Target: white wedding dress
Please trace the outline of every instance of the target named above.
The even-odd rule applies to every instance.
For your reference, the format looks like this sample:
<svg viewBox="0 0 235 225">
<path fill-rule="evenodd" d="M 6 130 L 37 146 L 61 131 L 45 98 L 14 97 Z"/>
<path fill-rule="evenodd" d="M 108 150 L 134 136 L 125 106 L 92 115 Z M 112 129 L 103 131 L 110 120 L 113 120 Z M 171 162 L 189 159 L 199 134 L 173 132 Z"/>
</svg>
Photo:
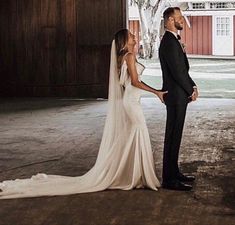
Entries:
<svg viewBox="0 0 235 225">
<path fill-rule="evenodd" d="M 144 116 L 140 103 L 141 90 L 131 85 L 131 81 L 128 74 L 126 62 L 122 64 L 120 79 L 117 72 L 116 55 L 114 40 L 112 45 L 110 69 L 108 111 L 101 143 L 95 165 L 86 173 L 82 176 L 74 177 L 56 175 L 38 174 L 26 179 L 7 180 L 0 183 L 0 199 L 31 197 L 46 196 L 63 195 L 101 191 L 107 189 L 116 189 L 129 190 L 135 188 L 142 188 L 146 187 L 156 191 L 160 184 L 156 176 L 153 157 L 149 135 Z M 140 78 L 145 66 L 136 61 L 137 70 Z"/>
</svg>

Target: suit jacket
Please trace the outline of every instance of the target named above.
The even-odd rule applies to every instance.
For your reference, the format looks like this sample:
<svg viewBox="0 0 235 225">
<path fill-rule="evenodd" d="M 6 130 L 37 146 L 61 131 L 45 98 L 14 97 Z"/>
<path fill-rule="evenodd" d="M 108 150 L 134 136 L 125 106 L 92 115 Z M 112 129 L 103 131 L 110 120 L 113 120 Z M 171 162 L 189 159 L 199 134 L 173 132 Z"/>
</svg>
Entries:
<svg viewBox="0 0 235 225">
<path fill-rule="evenodd" d="M 159 56 L 162 72 L 163 80 L 163 84 L 162 91 L 168 91 L 168 93 L 164 96 L 165 104 L 168 105 L 182 104 L 186 104 L 190 101 L 190 97 L 193 92 L 193 86 L 197 86 L 196 85 L 189 75 L 189 63 L 186 54 L 183 50 L 181 45 L 175 35 L 168 31 L 166 31 L 161 41 L 159 49 Z"/>
</svg>

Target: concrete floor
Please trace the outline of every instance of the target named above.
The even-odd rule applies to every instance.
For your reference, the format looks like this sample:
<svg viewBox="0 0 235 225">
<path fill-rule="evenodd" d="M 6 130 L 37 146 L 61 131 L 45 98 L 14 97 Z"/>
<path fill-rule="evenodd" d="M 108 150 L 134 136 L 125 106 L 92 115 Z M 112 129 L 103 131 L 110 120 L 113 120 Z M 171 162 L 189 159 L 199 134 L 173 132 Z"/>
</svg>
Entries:
<svg viewBox="0 0 235 225">
<path fill-rule="evenodd" d="M 180 157 L 181 167 L 184 172 L 195 174 L 197 178 L 192 192 L 183 192 L 169 191 L 161 189 L 157 192 L 149 190 L 134 190 L 130 191 L 110 190 L 101 192 L 55 197 L 50 197 L 4 200 L 0 200 L 0 225 L 134 225 L 230 225 L 235 224 L 235 116 L 235 99 L 199 99 L 198 102 L 189 105 Z M 0 99 L 0 181 L 8 179 L 25 178 L 40 172 L 51 174 L 56 174 L 74 176 L 82 175 L 91 168 L 95 161 L 102 133 L 107 105 L 107 101 L 80 101 L 76 99 Z M 160 178 L 162 163 L 162 155 L 165 121 L 165 107 L 155 98 L 143 98 L 142 103 L 151 138 L 158 177 Z"/>
</svg>

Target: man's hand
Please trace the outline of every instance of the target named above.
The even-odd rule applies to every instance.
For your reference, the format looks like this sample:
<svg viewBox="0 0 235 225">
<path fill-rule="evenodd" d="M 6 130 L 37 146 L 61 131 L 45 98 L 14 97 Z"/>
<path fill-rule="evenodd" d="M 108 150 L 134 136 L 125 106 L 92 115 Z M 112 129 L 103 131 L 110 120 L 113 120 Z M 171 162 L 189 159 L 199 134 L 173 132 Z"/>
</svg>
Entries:
<svg viewBox="0 0 235 225">
<path fill-rule="evenodd" d="M 191 96 L 192 101 L 196 101 L 199 95 L 198 90 L 196 87 L 193 88 L 194 90 Z"/>
<path fill-rule="evenodd" d="M 196 86 L 193 88 L 196 96 L 196 100 L 198 98 L 199 94 L 197 87 Z"/>
</svg>

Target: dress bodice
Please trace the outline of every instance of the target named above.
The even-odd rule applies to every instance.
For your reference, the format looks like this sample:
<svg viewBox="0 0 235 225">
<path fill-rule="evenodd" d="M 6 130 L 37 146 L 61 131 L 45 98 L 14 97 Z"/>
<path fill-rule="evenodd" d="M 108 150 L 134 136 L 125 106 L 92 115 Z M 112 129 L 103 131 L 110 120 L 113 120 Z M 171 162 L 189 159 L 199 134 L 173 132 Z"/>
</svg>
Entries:
<svg viewBox="0 0 235 225">
<path fill-rule="evenodd" d="M 141 76 L 145 68 L 145 66 L 137 61 L 136 64 L 137 71 L 138 75 L 140 75 Z"/>
<path fill-rule="evenodd" d="M 121 67 L 120 82 L 121 85 L 128 86 L 126 85 L 130 83 L 130 77 L 127 69 L 127 65 L 125 59 Z M 139 81 L 140 79 L 141 81 L 141 76 L 145 68 L 145 66 L 139 62 L 137 60 L 136 62 L 136 67 Z"/>
</svg>

